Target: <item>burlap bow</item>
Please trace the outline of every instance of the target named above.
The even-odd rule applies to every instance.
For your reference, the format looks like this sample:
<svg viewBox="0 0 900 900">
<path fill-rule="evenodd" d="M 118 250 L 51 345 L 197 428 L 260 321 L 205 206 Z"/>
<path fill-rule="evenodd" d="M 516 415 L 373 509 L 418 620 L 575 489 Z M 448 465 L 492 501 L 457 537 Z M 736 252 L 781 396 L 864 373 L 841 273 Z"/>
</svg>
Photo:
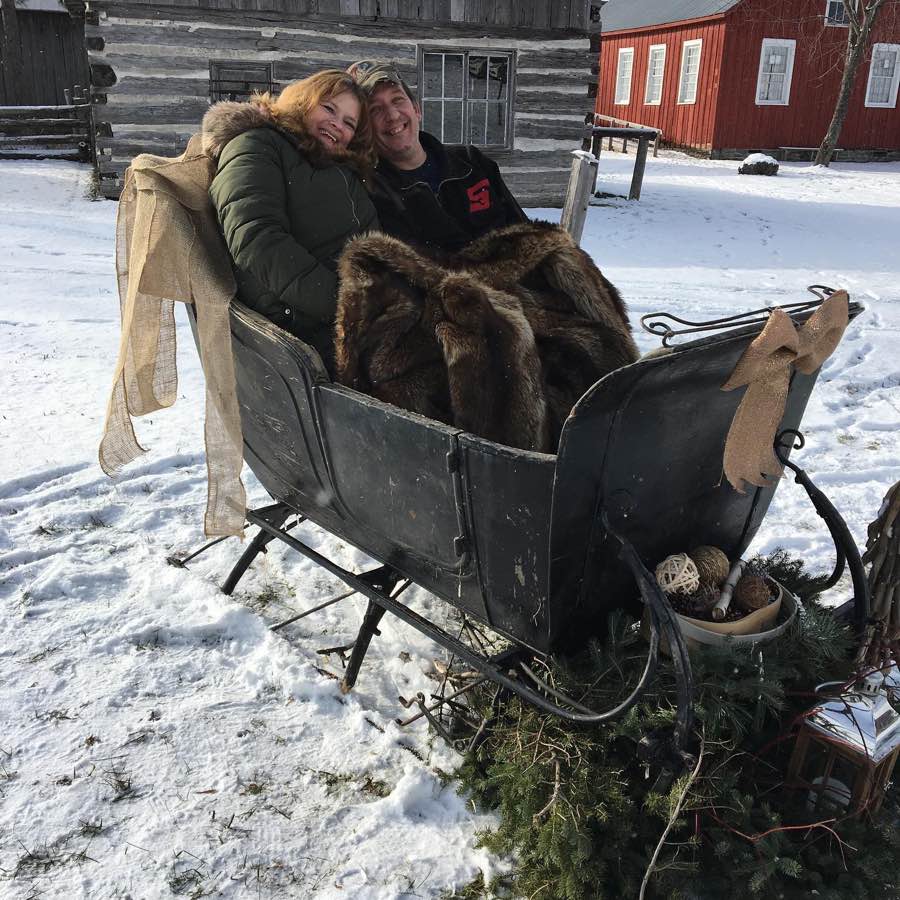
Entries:
<svg viewBox="0 0 900 900">
<path fill-rule="evenodd" d="M 743 482 L 764 488 L 781 476 L 783 469 L 773 450 L 775 435 L 783 417 L 793 366 L 805 375 L 816 371 L 838 345 L 849 319 L 849 299 L 846 291 L 838 291 L 826 300 L 799 329 L 782 309 L 774 309 L 761 333 L 747 347 L 722 389 L 727 391 L 747 386 L 730 427 L 725 444 L 723 464 L 725 477 L 737 491 L 744 493 Z"/>
</svg>

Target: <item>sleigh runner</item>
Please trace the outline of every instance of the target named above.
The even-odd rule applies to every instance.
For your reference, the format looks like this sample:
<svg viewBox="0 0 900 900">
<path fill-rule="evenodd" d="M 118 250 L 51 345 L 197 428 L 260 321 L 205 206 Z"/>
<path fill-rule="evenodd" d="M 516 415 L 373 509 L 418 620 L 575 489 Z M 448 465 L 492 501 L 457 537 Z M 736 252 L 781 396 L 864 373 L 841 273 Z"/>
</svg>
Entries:
<svg viewBox="0 0 900 900">
<path fill-rule="evenodd" d="M 677 548 L 714 542 L 733 559 L 741 555 L 756 534 L 774 494 L 777 481 L 739 493 L 722 476 L 722 451 L 742 393 L 720 389 L 767 322 L 768 310 L 707 324 L 652 317 L 648 328 L 669 339 L 680 332 L 719 330 L 610 372 L 587 391 L 566 420 L 556 455 L 518 450 L 411 413 L 331 381 L 315 351 L 236 302 L 230 311 L 233 351 L 246 461 L 276 503 L 247 513 L 247 522 L 259 529 L 222 586 L 230 594 L 258 553 L 276 539 L 320 565 L 370 601 L 343 676 L 342 689 L 351 689 L 381 618 L 387 611 L 407 622 L 498 686 L 498 700 L 506 691 L 571 722 L 601 723 L 626 711 L 638 698 L 657 667 L 661 637 L 671 651 L 679 688 L 675 746 L 686 747 L 691 719 L 692 685 L 687 651 L 675 614 L 648 567 Z M 645 669 L 631 695 L 613 710 L 595 711 L 560 693 L 537 674 L 532 662 L 575 651 L 603 633 L 608 615 L 619 608 L 638 613 L 642 603 L 650 614 L 650 641 Z M 864 628 L 868 599 L 860 556 L 838 512 L 788 457 L 818 373 L 793 371 L 779 428 L 777 455 L 796 473 L 835 540 L 836 563 L 830 586 L 849 564 L 855 595 L 837 613 Z M 495 657 L 475 649 L 403 603 L 402 589 L 412 581 L 509 641 L 506 649 Z M 307 519 L 365 552 L 383 565 L 365 574 L 349 572 L 296 538 L 291 529 Z M 820 301 L 794 305 L 790 318 L 799 326 L 814 313 Z M 851 318 L 862 308 L 850 305 Z"/>
</svg>

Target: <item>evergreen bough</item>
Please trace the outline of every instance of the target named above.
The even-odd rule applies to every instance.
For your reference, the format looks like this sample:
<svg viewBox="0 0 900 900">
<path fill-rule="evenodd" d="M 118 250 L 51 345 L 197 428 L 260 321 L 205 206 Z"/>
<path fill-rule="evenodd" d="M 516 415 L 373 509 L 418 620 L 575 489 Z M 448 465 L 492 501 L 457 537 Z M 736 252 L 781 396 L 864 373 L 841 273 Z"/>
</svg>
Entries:
<svg viewBox="0 0 900 900">
<path fill-rule="evenodd" d="M 507 894 L 539 900 L 615 900 L 638 897 L 646 879 L 646 897 L 697 900 L 712 898 L 817 898 L 836 900 L 900 898 L 900 806 L 897 789 L 892 789 L 878 818 L 834 820 L 803 808 L 803 797 L 790 797 L 783 784 L 798 716 L 812 705 L 815 684 L 851 675 L 852 636 L 811 596 L 787 635 L 754 649 L 735 645 L 691 651 L 696 693 L 697 755 L 703 741 L 698 771 L 662 778 L 643 763 L 637 752 L 640 737 L 674 724 L 674 675 L 665 662 L 644 699 L 622 718 L 602 728 L 569 724 L 512 698 L 476 753 L 468 755 L 457 775 L 478 802 L 499 812 L 499 828 L 480 837 L 485 848 L 515 857 L 516 869 L 505 885 Z M 640 674 L 647 646 L 633 623 L 617 615 L 610 618 L 608 641 L 588 648 L 578 659 L 554 662 L 549 673 L 556 685 L 596 709 L 610 708 L 627 693 Z M 797 594 L 808 595 L 816 586 L 800 562 L 780 551 L 754 563 Z M 475 701 L 489 707 L 488 693 Z M 648 877 L 652 856 L 659 852 Z"/>
</svg>

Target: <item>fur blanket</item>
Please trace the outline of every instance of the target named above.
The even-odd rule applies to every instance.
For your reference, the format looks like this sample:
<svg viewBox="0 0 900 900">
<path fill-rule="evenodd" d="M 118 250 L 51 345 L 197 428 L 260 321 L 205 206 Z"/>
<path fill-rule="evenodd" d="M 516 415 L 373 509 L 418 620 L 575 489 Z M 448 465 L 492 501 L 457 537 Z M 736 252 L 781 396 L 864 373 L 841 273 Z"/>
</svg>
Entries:
<svg viewBox="0 0 900 900">
<path fill-rule="evenodd" d="M 624 304 L 616 290 L 566 232 L 551 224 L 531 222 L 509 226 L 481 237 L 453 256 L 431 256 L 379 232 L 354 239 L 346 247 L 339 262 L 340 286 L 336 327 L 337 381 L 377 398 L 509 446 L 554 453 L 567 415 L 586 389 L 605 374 L 638 359 Z"/>
</svg>

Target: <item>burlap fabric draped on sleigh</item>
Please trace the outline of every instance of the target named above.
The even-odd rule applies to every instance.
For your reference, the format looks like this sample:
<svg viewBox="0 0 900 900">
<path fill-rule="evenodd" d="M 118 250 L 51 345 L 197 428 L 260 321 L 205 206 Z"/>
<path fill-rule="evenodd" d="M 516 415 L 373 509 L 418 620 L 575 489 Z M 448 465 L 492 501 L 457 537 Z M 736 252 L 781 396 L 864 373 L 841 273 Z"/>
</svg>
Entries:
<svg viewBox="0 0 900 900">
<path fill-rule="evenodd" d="M 215 172 L 215 162 L 201 151 L 199 135 L 192 137 L 183 156 L 172 159 L 143 154 L 135 158 L 127 172 L 117 215 L 116 258 L 122 329 L 120 348 L 99 454 L 100 466 L 110 476 L 144 452 L 135 435 L 132 419 L 174 404 L 177 392 L 175 302 L 195 304 L 199 343 L 206 385 L 205 443 L 208 474 L 208 495 L 204 523 L 208 536 L 241 535 L 246 507 L 245 491 L 240 476 L 243 458 L 240 418 L 236 394 L 228 309 L 236 290 L 230 260 L 208 197 L 209 184 Z"/>
</svg>

